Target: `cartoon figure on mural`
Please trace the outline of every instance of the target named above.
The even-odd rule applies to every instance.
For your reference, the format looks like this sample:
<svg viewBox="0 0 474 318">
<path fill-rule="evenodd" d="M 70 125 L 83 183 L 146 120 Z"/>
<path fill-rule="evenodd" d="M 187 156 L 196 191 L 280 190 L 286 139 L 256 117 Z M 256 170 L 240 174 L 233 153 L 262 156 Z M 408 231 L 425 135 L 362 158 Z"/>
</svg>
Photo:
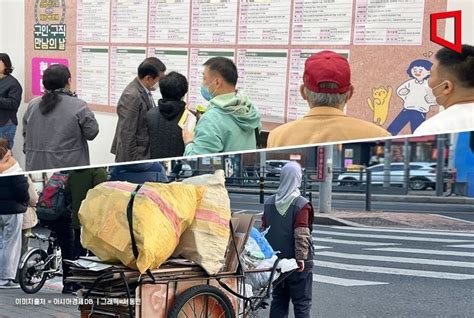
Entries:
<svg viewBox="0 0 474 318">
<path fill-rule="evenodd" d="M 432 64 L 430 61 L 422 59 L 417 59 L 410 64 L 407 70 L 410 79 L 402 84 L 398 87 L 396 93 L 403 101 L 403 108 L 400 113 L 386 129 L 395 137 L 409 122 L 412 134 L 425 120 L 431 106 L 436 106 L 436 101 L 428 86 L 428 79 L 430 75 Z"/>
<path fill-rule="evenodd" d="M 368 104 L 369 108 L 373 111 L 373 122 L 381 126 L 386 122 L 388 116 L 389 106 L 391 100 L 392 94 L 392 87 L 388 86 L 386 89 L 383 85 L 372 89 L 373 102 L 371 98 L 368 98 Z"/>
</svg>

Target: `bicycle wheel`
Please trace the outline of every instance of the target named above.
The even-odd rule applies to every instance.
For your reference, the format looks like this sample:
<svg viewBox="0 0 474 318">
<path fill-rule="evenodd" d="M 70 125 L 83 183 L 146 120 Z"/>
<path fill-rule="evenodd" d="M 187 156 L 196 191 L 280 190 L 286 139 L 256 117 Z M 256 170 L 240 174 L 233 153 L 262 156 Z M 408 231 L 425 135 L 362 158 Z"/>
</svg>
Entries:
<svg viewBox="0 0 474 318">
<path fill-rule="evenodd" d="M 47 280 L 47 276 L 42 270 L 38 270 L 37 267 L 41 265 L 47 259 L 47 254 L 42 250 L 35 250 L 28 255 L 26 261 L 25 259 L 24 265 L 20 268 L 19 281 L 20 286 L 23 291 L 28 294 L 33 294 L 39 291 L 43 286 Z"/>
<path fill-rule="evenodd" d="M 168 311 L 167 318 L 195 318 L 199 317 L 214 318 L 235 318 L 235 312 L 231 302 L 227 296 L 219 289 L 215 287 L 207 285 L 200 285 L 191 288 L 183 292 L 175 301 L 170 311 Z"/>
</svg>

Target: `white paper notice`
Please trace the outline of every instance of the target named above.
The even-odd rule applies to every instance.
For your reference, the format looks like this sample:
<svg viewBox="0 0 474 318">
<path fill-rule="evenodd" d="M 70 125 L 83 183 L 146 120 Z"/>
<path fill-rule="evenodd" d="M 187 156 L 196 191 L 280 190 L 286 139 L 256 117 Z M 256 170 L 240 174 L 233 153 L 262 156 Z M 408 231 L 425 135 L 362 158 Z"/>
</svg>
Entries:
<svg viewBox="0 0 474 318">
<path fill-rule="evenodd" d="M 150 11 L 149 34 L 149 43 L 184 44 L 188 44 L 189 40 L 190 6 L 190 0 L 150 0 Z"/>
<path fill-rule="evenodd" d="M 191 57 L 189 78 L 188 79 L 189 83 L 188 104 L 191 109 L 195 109 L 197 105 L 203 105 L 207 106 L 208 102 L 202 97 L 200 92 L 200 88 L 202 84 L 202 76 L 204 68 L 203 64 L 209 59 L 213 57 L 225 57 L 230 59 L 234 61 L 234 50 L 222 49 L 200 49 L 192 48 L 191 51 Z"/>
<path fill-rule="evenodd" d="M 137 69 L 139 65 L 146 57 L 146 48 L 141 48 L 111 47 L 110 73 L 111 71 L 110 79 L 110 105 L 115 107 L 124 89 L 137 75 Z"/>
<path fill-rule="evenodd" d="M 289 83 L 288 106 L 287 113 L 288 121 L 292 121 L 302 117 L 308 113 L 309 109 L 309 104 L 301 96 L 300 91 L 300 87 L 303 82 L 303 78 L 305 63 L 306 59 L 315 53 L 316 53 L 322 50 L 309 50 L 293 49 L 291 52 L 291 59 Z M 332 49 L 330 50 L 340 54 L 346 58 L 349 58 L 349 50 L 342 50 Z"/>
<path fill-rule="evenodd" d="M 111 42 L 116 43 L 146 43 L 147 39 L 148 4 L 148 0 L 112 0 L 112 7 L 111 38 Z"/>
<path fill-rule="evenodd" d="M 357 0 L 356 5 L 356 15 L 354 40 L 354 44 L 379 44 L 402 45 L 422 45 L 422 36 L 424 13 L 424 0 Z"/>
<path fill-rule="evenodd" d="M 108 105 L 109 99 L 108 83 L 109 79 L 109 47 L 101 47 L 77 46 L 77 85 L 76 90 L 78 97 L 91 104 L 102 105 Z"/>
<path fill-rule="evenodd" d="M 109 42 L 110 8 L 110 1 L 106 0 L 78 0 L 77 5 L 77 42 Z"/>
<path fill-rule="evenodd" d="M 349 45 L 351 37 L 352 15 L 352 7 L 353 0 L 334 0 L 330 1 L 324 0 L 294 0 L 294 7 L 293 28 L 292 39 L 292 44 L 307 44 L 311 45 L 318 44 L 344 44 Z"/>
<path fill-rule="evenodd" d="M 186 48 L 181 49 L 175 48 L 148 48 L 148 57 L 156 57 L 164 63 L 166 67 L 166 73 L 173 71 L 178 72 L 188 78 L 188 49 Z M 161 98 L 161 94 L 159 89 L 151 93 L 154 97 L 155 101 Z"/>
<path fill-rule="evenodd" d="M 262 116 L 262 121 L 280 123 L 284 123 L 287 64 L 287 50 L 239 49 L 237 57 L 237 67 L 239 71 L 239 77 L 238 88 L 243 89 L 257 108 Z"/>
<path fill-rule="evenodd" d="M 192 5 L 193 9 L 192 16 L 191 43 L 195 44 L 235 44 L 236 40 L 237 6 L 237 0 L 193 0 Z"/>
<path fill-rule="evenodd" d="M 240 0 L 239 43 L 244 44 L 283 44 L 287 45 L 289 42 L 289 13 L 291 10 L 291 1 L 285 0 L 256 0 L 252 1 L 244 0 Z"/>
</svg>

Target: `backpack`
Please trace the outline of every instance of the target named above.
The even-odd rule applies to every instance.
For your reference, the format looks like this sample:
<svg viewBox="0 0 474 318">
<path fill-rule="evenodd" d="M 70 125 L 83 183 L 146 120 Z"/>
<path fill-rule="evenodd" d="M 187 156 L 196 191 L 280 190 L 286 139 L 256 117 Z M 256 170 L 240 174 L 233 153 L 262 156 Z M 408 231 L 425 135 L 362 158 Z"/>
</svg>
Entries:
<svg viewBox="0 0 474 318">
<path fill-rule="evenodd" d="M 42 192 L 39 197 L 36 209 L 37 216 L 40 220 L 49 222 L 58 220 L 62 216 L 67 216 L 69 211 L 66 196 L 66 190 L 68 175 L 65 173 L 58 172 L 53 174 L 46 184 Z"/>
</svg>

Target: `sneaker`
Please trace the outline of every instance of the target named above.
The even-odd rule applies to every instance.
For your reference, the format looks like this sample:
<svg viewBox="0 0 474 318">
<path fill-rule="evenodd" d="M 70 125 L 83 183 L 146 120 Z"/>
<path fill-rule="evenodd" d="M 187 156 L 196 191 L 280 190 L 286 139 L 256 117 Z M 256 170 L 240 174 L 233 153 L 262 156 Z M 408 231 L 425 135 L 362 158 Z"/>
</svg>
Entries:
<svg viewBox="0 0 474 318">
<path fill-rule="evenodd" d="M 0 285 L 0 289 L 19 289 L 20 287 L 20 285 L 13 282 L 13 280 L 9 280 L 7 283 Z"/>
</svg>

